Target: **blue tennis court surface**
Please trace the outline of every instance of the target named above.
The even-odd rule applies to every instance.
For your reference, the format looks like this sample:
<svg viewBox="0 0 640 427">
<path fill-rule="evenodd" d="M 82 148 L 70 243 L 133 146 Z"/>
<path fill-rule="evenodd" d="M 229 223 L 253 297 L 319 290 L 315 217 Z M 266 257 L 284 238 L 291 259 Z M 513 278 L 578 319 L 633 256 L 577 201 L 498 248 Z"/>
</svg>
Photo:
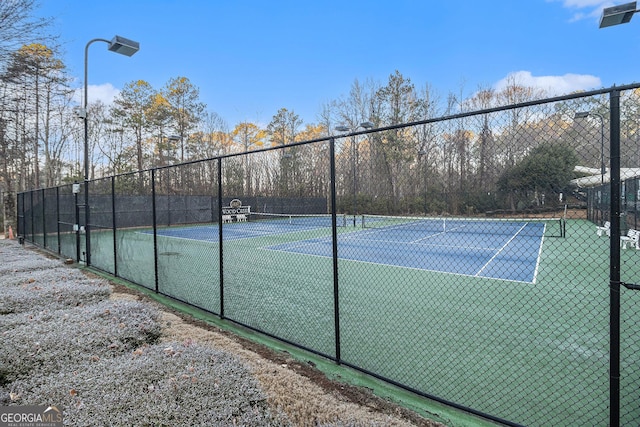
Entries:
<svg viewBox="0 0 640 427">
<path fill-rule="evenodd" d="M 386 224 L 381 220 L 377 222 L 373 221 L 368 224 L 374 228 L 359 228 L 338 235 L 338 255 L 340 259 L 440 272 L 521 282 L 535 283 L 537 270 L 545 229 L 543 222 L 487 223 L 452 221 L 446 224 L 442 221 L 411 223 Z M 224 224 L 223 229 L 224 240 L 247 239 L 322 228 L 326 228 L 330 234 L 330 223 L 324 218 L 304 223 L 294 223 L 289 220 Z M 331 235 L 268 246 L 264 249 L 316 256 L 331 257 L 333 248 Z M 217 224 L 205 226 L 165 228 L 157 231 L 159 236 L 215 242 L 219 241 L 219 229 Z"/>
<path fill-rule="evenodd" d="M 259 222 L 233 223 L 223 225 L 223 232 L 224 240 L 235 240 L 268 236 L 321 228 L 331 228 L 331 221 L 322 218 L 302 223 L 298 222 L 292 222 L 288 219 Z M 219 228 L 217 224 L 209 225 L 185 227 L 162 228 L 157 230 L 158 236 L 170 237 L 184 239 L 214 242 L 219 242 Z M 141 232 L 147 234 L 153 234 L 152 229 Z"/>
<path fill-rule="evenodd" d="M 522 282 L 534 283 L 536 275 L 544 230 L 544 224 L 530 223 L 514 229 L 512 234 L 473 234 L 460 230 L 418 231 L 411 229 L 377 229 L 357 231 L 339 235 L 338 256 L 343 259 L 441 272 Z M 270 246 L 266 249 L 327 257 L 332 257 L 332 242 L 330 237 L 326 237 Z"/>
</svg>

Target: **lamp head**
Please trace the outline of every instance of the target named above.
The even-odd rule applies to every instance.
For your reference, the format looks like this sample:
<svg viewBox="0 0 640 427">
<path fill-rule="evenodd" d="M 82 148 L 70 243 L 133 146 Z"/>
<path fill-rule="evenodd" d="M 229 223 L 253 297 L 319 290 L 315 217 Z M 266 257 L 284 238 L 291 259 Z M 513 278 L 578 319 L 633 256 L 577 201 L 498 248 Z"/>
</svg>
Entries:
<svg viewBox="0 0 640 427">
<path fill-rule="evenodd" d="M 139 43 L 135 41 L 130 40 L 120 36 L 116 35 L 109 43 L 108 50 L 127 56 L 131 56 L 136 53 L 139 49 Z"/>
<path fill-rule="evenodd" d="M 361 123 L 359 126 L 365 129 L 370 129 L 374 127 L 374 123 L 370 122 L 371 121 L 368 121 Z"/>
<path fill-rule="evenodd" d="M 599 28 L 603 28 L 629 22 L 636 11 L 636 1 L 635 1 L 621 5 L 605 8 L 604 8 L 600 19 L 600 23 Z"/>
</svg>

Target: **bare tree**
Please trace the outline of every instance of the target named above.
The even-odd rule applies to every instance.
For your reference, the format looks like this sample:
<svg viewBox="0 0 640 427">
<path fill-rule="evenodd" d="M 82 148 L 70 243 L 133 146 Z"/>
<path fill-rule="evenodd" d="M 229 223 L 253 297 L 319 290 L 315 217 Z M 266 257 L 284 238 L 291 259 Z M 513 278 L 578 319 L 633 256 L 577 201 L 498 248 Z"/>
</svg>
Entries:
<svg viewBox="0 0 640 427">
<path fill-rule="evenodd" d="M 18 49 L 22 46 L 33 42 L 34 40 L 43 39 L 42 33 L 50 23 L 50 19 L 42 18 L 35 18 L 31 15 L 36 7 L 36 0 L 2 0 L 0 3 L 0 64 L 6 62 L 10 54 Z M 53 38 L 49 36 L 47 39 L 50 46 Z"/>
<path fill-rule="evenodd" d="M 292 111 L 289 111 L 285 108 L 281 108 L 273 117 L 271 122 L 267 125 L 267 130 L 273 146 L 284 146 L 295 141 L 299 128 L 303 123 L 299 116 Z M 298 180 L 299 169 L 294 157 L 295 151 L 288 150 L 280 150 L 280 167 L 278 183 L 282 195 L 287 195 L 292 187 L 294 181 Z"/>
<path fill-rule="evenodd" d="M 111 111 L 113 120 L 122 124 L 122 129 L 128 129 L 133 135 L 133 139 L 135 143 L 136 162 L 137 170 L 142 170 L 144 166 L 143 145 L 146 135 L 151 124 L 147 116 L 148 109 L 152 102 L 154 91 L 150 84 L 145 81 L 139 80 L 125 85 L 125 86 L 114 101 L 114 106 Z"/>
<path fill-rule="evenodd" d="M 196 130 L 206 106 L 199 99 L 199 89 L 190 82 L 188 78 L 184 77 L 178 77 L 170 80 L 167 84 L 163 92 L 165 97 L 169 102 L 171 113 L 173 117 L 173 124 L 176 132 L 180 139 L 180 161 L 185 162 L 185 150 L 186 142 L 191 132 Z"/>
</svg>

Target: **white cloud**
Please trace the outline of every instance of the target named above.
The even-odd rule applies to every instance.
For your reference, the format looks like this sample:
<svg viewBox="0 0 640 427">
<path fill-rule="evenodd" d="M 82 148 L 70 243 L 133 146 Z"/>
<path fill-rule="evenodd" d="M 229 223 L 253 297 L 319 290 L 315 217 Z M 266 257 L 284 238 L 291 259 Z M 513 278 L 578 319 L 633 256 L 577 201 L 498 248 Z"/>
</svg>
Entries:
<svg viewBox="0 0 640 427">
<path fill-rule="evenodd" d="M 606 5 L 612 2 L 608 0 L 606 1 L 600 0 L 563 0 L 563 7 L 574 8 L 597 7 Z"/>
<path fill-rule="evenodd" d="M 563 7 L 574 10 L 576 11 L 570 20 L 572 22 L 578 21 L 584 19 L 590 19 L 592 18 L 599 19 L 602 12 L 603 8 L 612 6 L 615 4 L 610 0 L 553 0 L 556 1 L 562 1 Z M 586 11 L 582 11 L 581 9 L 590 9 Z"/>
<path fill-rule="evenodd" d="M 114 99 L 120 92 L 120 90 L 116 88 L 110 83 L 105 83 L 100 85 L 88 85 L 88 97 L 89 103 L 93 103 L 99 101 L 107 105 L 112 104 Z M 82 99 L 83 87 L 75 91 L 73 98 L 73 100 L 80 104 Z"/>
<path fill-rule="evenodd" d="M 533 76 L 531 72 L 527 71 L 518 71 L 510 73 L 504 78 L 494 84 L 494 88 L 499 91 L 512 84 L 516 84 L 528 87 L 534 87 L 546 91 L 549 96 L 554 96 L 566 94 L 581 90 L 589 90 L 602 87 L 601 79 L 595 76 L 582 74 L 575 74 L 569 73 L 559 76 Z"/>
<path fill-rule="evenodd" d="M 116 96 L 120 93 L 120 90 L 116 88 L 110 83 L 106 83 L 101 85 L 89 85 L 88 90 L 88 96 L 89 102 L 101 101 L 105 104 L 110 105 L 113 101 Z"/>
</svg>

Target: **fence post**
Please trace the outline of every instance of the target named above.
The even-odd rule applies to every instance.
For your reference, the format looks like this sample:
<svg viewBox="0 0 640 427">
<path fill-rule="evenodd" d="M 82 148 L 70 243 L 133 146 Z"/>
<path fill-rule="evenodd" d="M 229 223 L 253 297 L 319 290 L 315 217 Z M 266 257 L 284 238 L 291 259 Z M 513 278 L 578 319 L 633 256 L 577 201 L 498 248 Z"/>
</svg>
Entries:
<svg viewBox="0 0 640 427">
<path fill-rule="evenodd" d="M 157 217 L 156 198 L 155 177 L 155 173 L 156 169 L 151 169 L 151 181 L 152 213 L 153 235 L 154 261 L 154 270 L 155 292 L 158 293 L 159 291 L 158 264 L 158 257 L 157 234 Z"/>
<path fill-rule="evenodd" d="M 335 353 L 336 363 L 341 364 L 341 358 L 340 325 L 339 296 L 339 285 L 338 262 L 337 228 L 336 219 L 336 180 L 335 157 L 335 138 L 332 137 L 329 142 L 330 146 L 329 154 L 330 156 L 330 184 L 331 212 L 332 234 L 333 271 L 334 291 L 334 313 Z M 354 213 L 354 225 L 355 223 L 355 211 Z"/>
<path fill-rule="evenodd" d="M 88 176 L 84 182 L 85 186 L 84 190 L 85 218 L 85 265 L 90 267 L 91 263 L 91 253 L 90 230 L 90 207 L 89 200 L 90 196 L 89 187 L 89 181 Z"/>
<path fill-rule="evenodd" d="M 111 178 L 111 193 L 112 215 L 113 239 L 113 249 L 114 269 L 114 273 L 113 271 L 114 276 L 118 277 L 117 258 L 117 231 L 116 208 L 115 185 L 115 178 L 113 175 Z"/>
<path fill-rule="evenodd" d="M 222 158 L 218 158 L 217 162 L 218 198 L 218 213 L 219 243 L 219 288 L 220 310 L 220 318 L 224 319 L 224 285 L 223 252 L 223 240 L 222 217 Z"/>
<path fill-rule="evenodd" d="M 57 252 L 60 256 L 61 254 L 61 236 L 60 223 L 61 219 L 60 214 L 60 186 L 59 186 L 57 187 L 56 188 L 56 224 L 57 246 Z"/>
<path fill-rule="evenodd" d="M 42 219 L 43 241 L 43 246 L 46 250 L 47 246 L 47 237 L 46 216 L 46 196 L 45 189 L 41 189 L 40 191 L 42 199 Z"/>
<path fill-rule="evenodd" d="M 611 227 L 610 250 L 610 423 L 611 427 L 619 426 L 620 420 L 620 286 L 620 91 L 614 88 L 610 94 L 610 215 Z"/>
<path fill-rule="evenodd" d="M 76 262 L 79 263 L 81 258 L 80 239 L 80 233 L 79 229 L 80 223 L 80 207 L 78 203 L 78 192 L 74 190 L 73 193 L 75 209 L 75 219 L 74 226 L 75 234 L 76 258 Z"/>
<path fill-rule="evenodd" d="M 34 192 L 37 191 L 32 189 L 31 191 L 30 189 L 30 214 L 31 234 L 30 241 L 35 244 L 35 226 L 34 199 Z"/>
</svg>

